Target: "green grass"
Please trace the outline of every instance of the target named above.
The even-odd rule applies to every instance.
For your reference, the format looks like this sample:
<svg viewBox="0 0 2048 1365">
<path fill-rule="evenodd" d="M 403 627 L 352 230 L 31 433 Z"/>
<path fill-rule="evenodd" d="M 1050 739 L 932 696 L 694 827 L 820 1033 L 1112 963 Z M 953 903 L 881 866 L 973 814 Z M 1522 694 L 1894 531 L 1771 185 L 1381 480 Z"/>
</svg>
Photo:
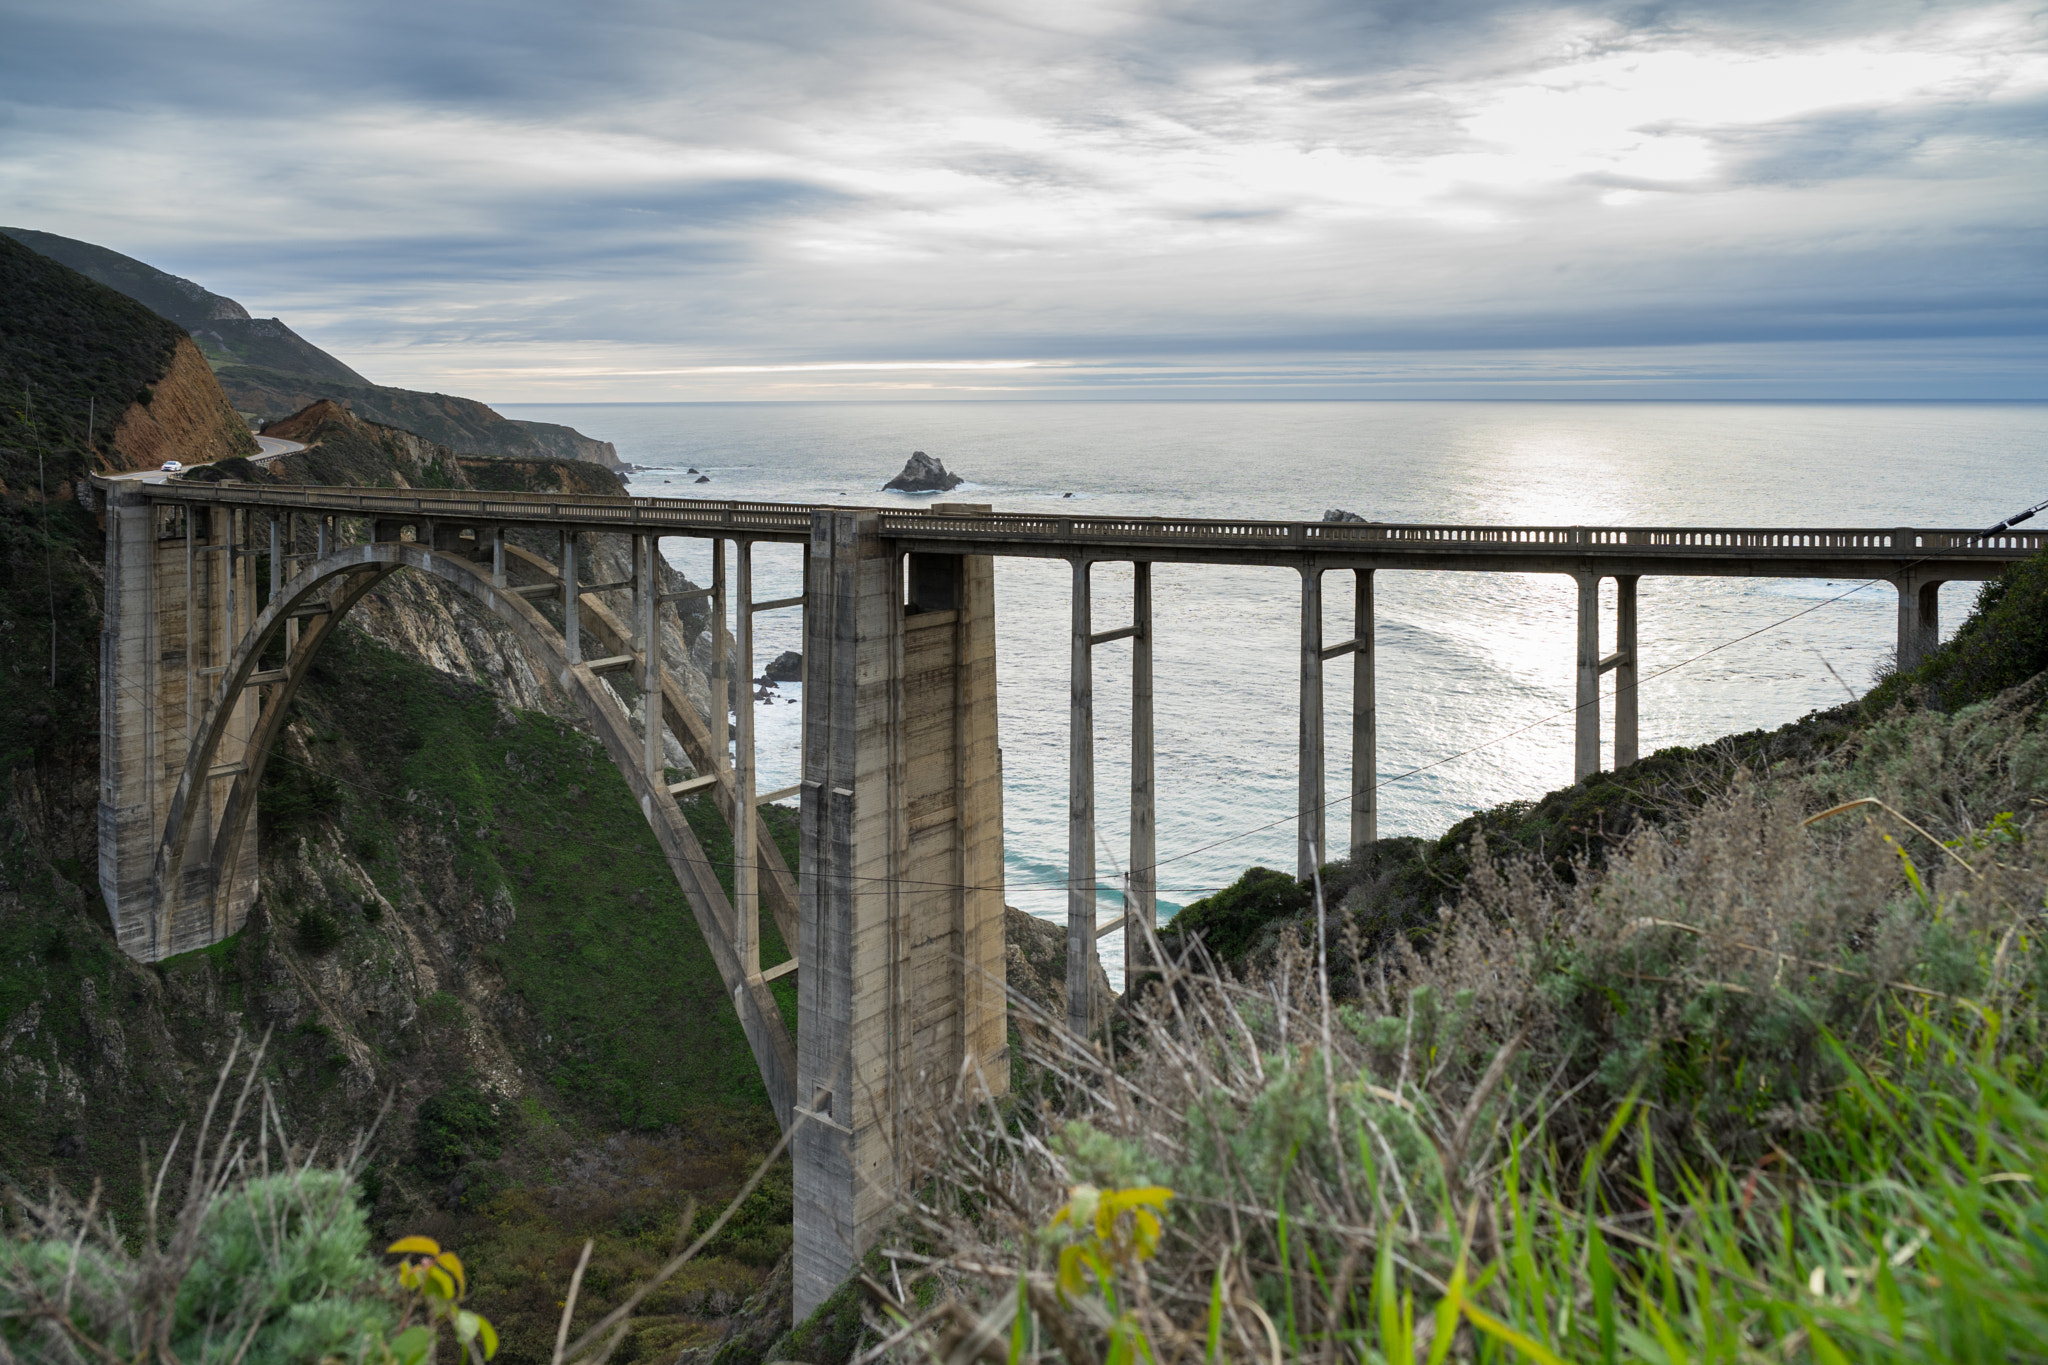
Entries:
<svg viewBox="0 0 2048 1365">
<path fill-rule="evenodd" d="M 478 958 L 499 973 L 533 1016 L 530 1062 L 552 1085 L 602 1125 L 647 1129 L 677 1124 L 700 1106 L 765 1107 L 766 1095 L 737 1018 L 695 920 L 626 784 L 595 741 L 564 723 L 535 713 L 505 714 L 487 689 L 444 677 L 352 632 L 344 632 L 321 657 L 305 708 L 366 747 L 372 790 L 349 793 L 349 835 L 361 847 L 407 846 L 407 856 L 370 865 L 388 899 L 405 898 L 404 867 L 427 864 L 439 869 L 419 891 L 451 911 L 509 899 L 513 912 L 500 940 L 477 945 Z M 414 844 L 428 838 L 445 838 L 445 851 L 426 857 Z M 769 962 L 786 955 L 778 938 L 763 936 Z"/>
</svg>

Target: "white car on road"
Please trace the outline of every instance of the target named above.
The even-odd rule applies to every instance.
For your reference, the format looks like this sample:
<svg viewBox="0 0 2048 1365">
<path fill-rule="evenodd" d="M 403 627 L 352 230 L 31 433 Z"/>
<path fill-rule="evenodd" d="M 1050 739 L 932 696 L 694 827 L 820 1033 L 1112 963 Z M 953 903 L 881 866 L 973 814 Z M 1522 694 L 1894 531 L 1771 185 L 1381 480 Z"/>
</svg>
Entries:
<svg viewBox="0 0 2048 1365">
<path fill-rule="evenodd" d="M 181 462 L 175 459 L 164 462 L 160 467 L 161 472 L 174 473 L 182 472 L 183 466 Z"/>
</svg>

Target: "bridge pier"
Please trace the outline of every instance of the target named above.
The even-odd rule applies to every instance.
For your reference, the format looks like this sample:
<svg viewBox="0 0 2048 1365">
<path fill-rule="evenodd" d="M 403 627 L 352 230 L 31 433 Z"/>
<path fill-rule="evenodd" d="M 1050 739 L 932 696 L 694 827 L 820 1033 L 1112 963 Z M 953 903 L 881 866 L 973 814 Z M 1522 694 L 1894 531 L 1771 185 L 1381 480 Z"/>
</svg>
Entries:
<svg viewBox="0 0 2048 1365">
<path fill-rule="evenodd" d="M 850 1275 L 936 1131 L 936 1116 L 958 1093 L 1000 1095 L 1008 1089 L 1004 950 L 1001 767 L 997 746 L 993 560 L 981 555 L 904 554 L 879 536 L 874 511 L 816 510 L 807 562 L 805 728 L 800 865 L 798 1113 L 807 1120 L 795 1131 L 794 1313 L 802 1319 Z"/>
<path fill-rule="evenodd" d="M 1613 575 L 1617 586 L 1617 652 L 1603 658 L 1599 652 L 1599 585 L 1604 575 L 1588 571 L 1573 574 L 1578 591 L 1577 622 L 1576 708 L 1574 714 L 1574 781 L 1581 780 L 1601 770 L 1601 706 L 1600 677 L 1612 671 L 1616 676 L 1613 768 L 1618 769 L 1638 761 L 1639 715 L 1637 645 L 1637 575 Z"/>
<path fill-rule="evenodd" d="M 153 505 L 137 483 L 121 482 L 107 486 L 106 586 L 101 641 L 101 770 L 99 820 L 99 879 L 121 949 L 133 958 L 149 962 L 208 945 L 241 927 L 255 899 L 257 837 L 253 821 L 228 855 L 227 896 L 219 903 L 192 890 L 211 886 L 216 871 L 210 862 L 229 782 L 242 771 L 258 714 L 255 692 L 237 690 L 211 768 L 190 799 L 185 877 L 158 897 L 153 876 L 161 839 L 194 736 L 209 716 L 218 680 L 240 636 L 239 619 L 253 613 L 253 556 L 241 552 L 237 537 L 248 513 Z"/>
<path fill-rule="evenodd" d="M 1087 1037 L 1094 1012 L 1093 983 L 1097 960 L 1097 899 L 1096 890 L 1093 732 L 1091 563 L 1085 556 L 1074 558 L 1071 612 L 1069 797 L 1070 801 L 1067 876 L 1068 924 L 1066 963 L 1068 1030 L 1077 1037 Z"/>
<path fill-rule="evenodd" d="M 1297 876 L 1307 881 L 1328 855 L 1324 832 L 1325 782 L 1321 568 L 1306 563 L 1300 570 L 1302 580 L 1299 706 L 1298 711 Z"/>
<path fill-rule="evenodd" d="M 1902 671 L 1916 666 L 1938 647 L 1940 639 L 1939 612 L 1939 591 L 1947 578 L 1908 570 L 1890 579 L 1897 592 L 1897 624 L 1896 667 Z"/>
<path fill-rule="evenodd" d="M 1297 821 L 1297 877 L 1307 881 L 1320 863 L 1335 860 L 1327 840 L 1327 794 L 1323 664 L 1348 654 L 1353 657 L 1352 768 L 1350 791 L 1349 849 L 1373 842 L 1377 837 L 1376 726 L 1373 569 L 1356 569 L 1352 638 L 1334 645 L 1324 646 L 1321 577 L 1325 570 L 1311 563 L 1301 565 L 1302 583 Z"/>
<path fill-rule="evenodd" d="M 1352 649 L 1353 669 L 1352 759 L 1350 848 L 1355 850 L 1377 840 L 1377 793 L 1374 569 L 1360 568 L 1354 571 L 1355 587 Z"/>
<path fill-rule="evenodd" d="M 1127 990 L 1134 971 L 1146 961 L 1151 934 L 1156 931 L 1156 818 L 1151 563 L 1144 561 L 1133 562 L 1132 702 L 1131 707 L 1131 793 L 1128 858 L 1123 923 Z"/>
</svg>

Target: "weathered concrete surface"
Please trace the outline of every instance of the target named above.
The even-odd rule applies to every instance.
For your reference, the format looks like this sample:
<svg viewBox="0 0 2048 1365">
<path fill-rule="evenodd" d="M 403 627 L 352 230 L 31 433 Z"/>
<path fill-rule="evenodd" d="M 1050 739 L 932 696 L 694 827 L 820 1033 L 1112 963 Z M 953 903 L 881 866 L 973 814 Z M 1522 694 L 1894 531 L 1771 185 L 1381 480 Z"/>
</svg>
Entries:
<svg viewBox="0 0 2048 1365">
<path fill-rule="evenodd" d="M 911 556 L 906 562 L 875 536 L 873 513 L 819 511 L 814 522 L 804 651 L 807 669 L 800 909 L 799 1095 L 812 1116 L 795 1134 L 795 1313 L 802 1318 L 846 1279 L 916 1166 L 930 1111 L 960 1096 L 1005 1094 L 1008 1074 L 1003 938 L 1001 765 L 996 743 L 993 563 L 983 556 Z"/>
<path fill-rule="evenodd" d="M 249 559 L 232 552 L 234 512 L 197 513 L 188 525 L 185 512 L 149 505 L 138 484 L 122 483 L 107 487 L 106 590 L 101 639 L 101 764 L 99 878 L 120 947 L 130 956 L 147 962 L 205 946 L 239 929 L 256 897 L 254 821 L 234 847 L 233 861 L 251 874 L 232 879 L 233 894 L 222 904 L 191 900 L 172 887 L 159 905 L 152 876 L 167 818 L 184 770 L 193 736 L 212 703 L 220 669 L 254 608 Z M 210 855 L 228 785 L 243 763 L 256 715 L 255 696 L 239 691 L 231 698 L 215 761 L 193 798 L 184 860 L 195 876 L 211 877 Z"/>
</svg>

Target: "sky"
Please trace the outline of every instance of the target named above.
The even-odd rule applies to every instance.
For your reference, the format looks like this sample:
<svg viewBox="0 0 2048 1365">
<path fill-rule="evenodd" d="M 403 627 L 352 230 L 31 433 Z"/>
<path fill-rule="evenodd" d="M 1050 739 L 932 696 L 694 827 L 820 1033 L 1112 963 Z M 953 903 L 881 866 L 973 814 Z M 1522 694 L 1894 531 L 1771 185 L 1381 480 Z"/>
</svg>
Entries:
<svg viewBox="0 0 2048 1365">
<path fill-rule="evenodd" d="M 929 398 L 2048 398 L 2048 9 L 2038 4 L 1770 3 L 1545 5 L 1465 0 L 731 0 L 178 0 L 9 0 L 0 22 L 0 220 L 108 245 L 276 316 L 377 381 L 511 402 Z"/>
</svg>

